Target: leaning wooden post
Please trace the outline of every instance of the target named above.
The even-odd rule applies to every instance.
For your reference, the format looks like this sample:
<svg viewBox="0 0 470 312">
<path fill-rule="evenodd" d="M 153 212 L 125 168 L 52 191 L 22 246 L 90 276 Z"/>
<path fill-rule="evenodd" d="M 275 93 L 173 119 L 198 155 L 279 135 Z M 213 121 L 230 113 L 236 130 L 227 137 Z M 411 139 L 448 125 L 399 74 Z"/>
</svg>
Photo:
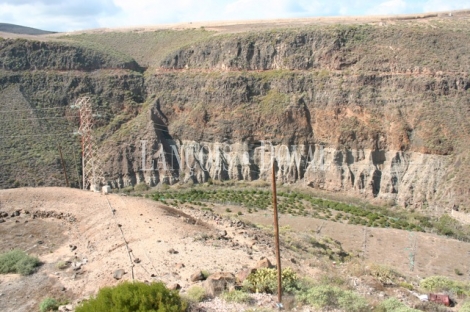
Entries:
<svg viewBox="0 0 470 312">
<path fill-rule="evenodd" d="M 272 165 L 272 182 L 273 198 L 274 220 L 274 224 L 276 256 L 277 265 L 278 287 L 278 304 L 281 308 L 282 304 L 282 279 L 281 260 L 280 256 L 279 237 L 279 228 L 278 219 L 277 200 L 276 185 L 275 164 L 275 160 L 273 160 Z"/>
<path fill-rule="evenodd" d="M 69 183 L 67 174 L 66 169 L 65 163 L 64 161 L 62 152 L 60 144 L 58 144 L 58 148 L 60 156 L 62 166 L 64 173 L 66 184 L 67 187 L 69 187 Z"/>
</svg>

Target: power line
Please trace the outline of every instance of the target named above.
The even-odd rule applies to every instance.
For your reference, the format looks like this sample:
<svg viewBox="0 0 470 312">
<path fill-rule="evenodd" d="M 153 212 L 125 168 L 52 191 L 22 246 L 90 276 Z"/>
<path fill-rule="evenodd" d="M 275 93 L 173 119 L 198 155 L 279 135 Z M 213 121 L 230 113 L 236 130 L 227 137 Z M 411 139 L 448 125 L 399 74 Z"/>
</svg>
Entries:
<svg viewBox="0 0 470 312">
<path fill-rule="evenodd" d="M 34 137 L 51 136 L 64 136 L 75 135 L 72 133 L 68 134 L 62 133 L 58 133 L 60 134 L 38 134 L 34 135 L 32 134 L 28 135 L 24 135 L 6 136 L 1 136 L 0 138 L 10 138 L 27 137 Z"/>
<path fill-rule="evenodd" d="M 0 111 L 0 115 L 2 113 L 10 113 L 25 112 L 29 112 L 33 110 L 50 110 L 61 109 L 65 109 L 69 106 L 61 106 L 61 107 L 43 108 L 34 108 L 19 110 L 6 110 Z"/>
<path fill-rule="evenodd" d="M 39 120 L 56 119 L 64 119 L 79 118 L 79 116 L 60 116 L 56 117 L 39 117 L 41 118 L 35 117 L 20 119 L 13 119 L 15 118 L 9 119 L 1 119 L 0 117 L 0 122 L 3 121 L 17 121 L 34 120 Z"/>
</svg>

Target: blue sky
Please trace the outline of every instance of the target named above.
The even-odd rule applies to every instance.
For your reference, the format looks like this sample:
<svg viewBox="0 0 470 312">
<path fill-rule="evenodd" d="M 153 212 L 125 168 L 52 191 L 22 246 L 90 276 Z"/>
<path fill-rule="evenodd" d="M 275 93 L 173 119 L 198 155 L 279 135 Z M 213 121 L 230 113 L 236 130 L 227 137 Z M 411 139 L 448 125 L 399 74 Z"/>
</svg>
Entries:
<svg viewBox="0 0 470 312">
<path fill-rule="evenodd" d="M 0 22 L 18 24 L 47 30 L 60 31 L 69 31 L 93 28 L 112 27 L 120 27 L 202 21 L 235 20 L 329 16 L 374 15 L 416 13 L 465 9 L 470 9 L 470 0 L 200 0 L 196 1 L 188 0 L 67 0 L 0 0 Z"/>
</svg>

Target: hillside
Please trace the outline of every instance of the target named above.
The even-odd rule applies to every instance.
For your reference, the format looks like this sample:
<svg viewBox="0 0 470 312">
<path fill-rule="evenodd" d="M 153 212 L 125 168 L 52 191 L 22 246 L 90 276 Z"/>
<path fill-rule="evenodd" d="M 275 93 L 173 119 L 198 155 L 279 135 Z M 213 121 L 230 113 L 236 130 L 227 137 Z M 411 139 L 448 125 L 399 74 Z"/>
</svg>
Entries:
<svg viewBox="0 0 470 312">
<path fill-rule="evenodd" d="M 112 194 L 106 196 L 95 193 L 63 188 L 23 188 L 13 190 L 0 190 L 1 214 L 7 213 L 9 217 L 2 217 L 0 250 L 4 252 L 13 248 L 19 248 L 38 257 L 43 263 L 36 273 L 25 277 L 15 274 L 0 274 L 0 305 L 3 311 L 37 311 L 40 302 L 47 297 L 66 300 L 73 304 L 95 294 L 100 287 L 115 285 L 123 281 L 163 281 L 169 286 L 179 284 L 183 295 L 188 294 L 191 288 L 204 286 L 204 281 L 191 281 L 191 275 L 202 270 L 206 274 L 225 272 L 237 274 L 255 266 L 263 256 L 273 260 L 272 214 L 264 211 L 240 216 L 235 211 L 247 211 L 234 206 L 212 205 L 214 211 L 200 209 L 193 203 L 180 204 L 175 208 L 149 199 Z M 389 297 L 397 297 L 409 306 L 420 307 L 425 311 L 432 311 L 433 305 L 422 304 L 408 289 L 423 293 L 419 285 L 422 279 L 435 275 L 445 276 L 462 283 L 462 290 L 468 295 L 467 273 L 470 268 L 468 261 L 455 255 L 467 253 L 470 249 L 470 244 L 432 234 L 418 233 L 411 235 L 409 231 L 392 229 L 366 229 L 359 225 L 345 224 L 300 216 L 280 218 L 281 238 L 282 268 L 290 267 L 302 277 L 307 278 L 324 287 L 338 286 L 346 287 L 373 306 Z M 227 303 L 218 298 L 199 303 L 192 311 L 220 312 L 225 311 L 250 311 L 249 308 L 275 312 L 275 296 L 266 294 L 250 294 L 252 301 L 242 304 Z M 312 307 L 290 309 L 295 306 L 292 296 L 284 294 L 286 311 L 323 311 Z M 417 242 L 416 261 L 410 268 L 409 252 L 413 239 Z M 445 311 L 458 311 L 464 301 L 462 296 L 452 295 L 458 306 Z M 125 272 L 120 279 L 112 278 L 117 269 Z M 226 213 L 226 207 L 232 207 L 234 213 Z"/>
<path fill-rule="evenodd" d="M 4 23 L 0 23 L 0 32 L 16 34 L 25 35 L 40 35 L 53 34 L 57 32 L 47 31 L 46 31 L 34 28 L 28 27 L 12 24 Z"/>
<path fill-rule="evenodd" d="M 7 39 L 0 42 L 0 97 L 2 138 L 0 187 L 51 185 L 64 185 L 56 144 L 60 142 L 65 151 L 67 170 L 74 186 L 79 186 L 80 177 L 80 145 L 74 133 L 78 127 L 77 112 L 69 108 L 80 96 L 91 95 L 98 118 L 97 131 L 106 179 L 113 188 L 123 188 L 144 182 L 151 186 L 175 182 L 200 183 L 215 180 L 262 180 L 270 177 L 266 161 L 272 152 L 266 142 L 271 143 L 278 160 L 278 176 L 280 181 L 368 200 L 381 204 L 422 210 L 440 214 L 453 208 L 464 211 L 469 209 L 470 167 L 468 138 L 470 134 L 469 101 L 470 73 L 468 12 L 370 19 L 299 20 L 288 25 L 284 22 L 259 23 L 201 27 L 197 24 L 158 29 L 92 31 L 41 37 L 41 42 Z M 146 141 L 146 158 L 142 160 L 142 140 Z M 143 160 L 147 169 L 155 164 L 155 170 L 141 170 Z"/>
</svg>

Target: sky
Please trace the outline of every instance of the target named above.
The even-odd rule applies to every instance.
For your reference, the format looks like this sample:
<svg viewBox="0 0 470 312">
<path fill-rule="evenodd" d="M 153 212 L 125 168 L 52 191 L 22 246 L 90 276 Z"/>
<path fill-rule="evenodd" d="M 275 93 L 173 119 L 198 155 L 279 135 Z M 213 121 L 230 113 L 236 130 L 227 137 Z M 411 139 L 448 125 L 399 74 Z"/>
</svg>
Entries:
<svg viewBox="0 0 470 312">
<path fill-rule="evenodd" d="M 204 21 L 239 20 L 307 17 L 373 15 L 419 13 L 465 9 L 470 9 L 470 0 L 197 0 L 50 0 L 0 0 L 0 23 L 9 23 L 54 31 L 71 31 L 95 28 L 122 27 Z"/>
</svg>

